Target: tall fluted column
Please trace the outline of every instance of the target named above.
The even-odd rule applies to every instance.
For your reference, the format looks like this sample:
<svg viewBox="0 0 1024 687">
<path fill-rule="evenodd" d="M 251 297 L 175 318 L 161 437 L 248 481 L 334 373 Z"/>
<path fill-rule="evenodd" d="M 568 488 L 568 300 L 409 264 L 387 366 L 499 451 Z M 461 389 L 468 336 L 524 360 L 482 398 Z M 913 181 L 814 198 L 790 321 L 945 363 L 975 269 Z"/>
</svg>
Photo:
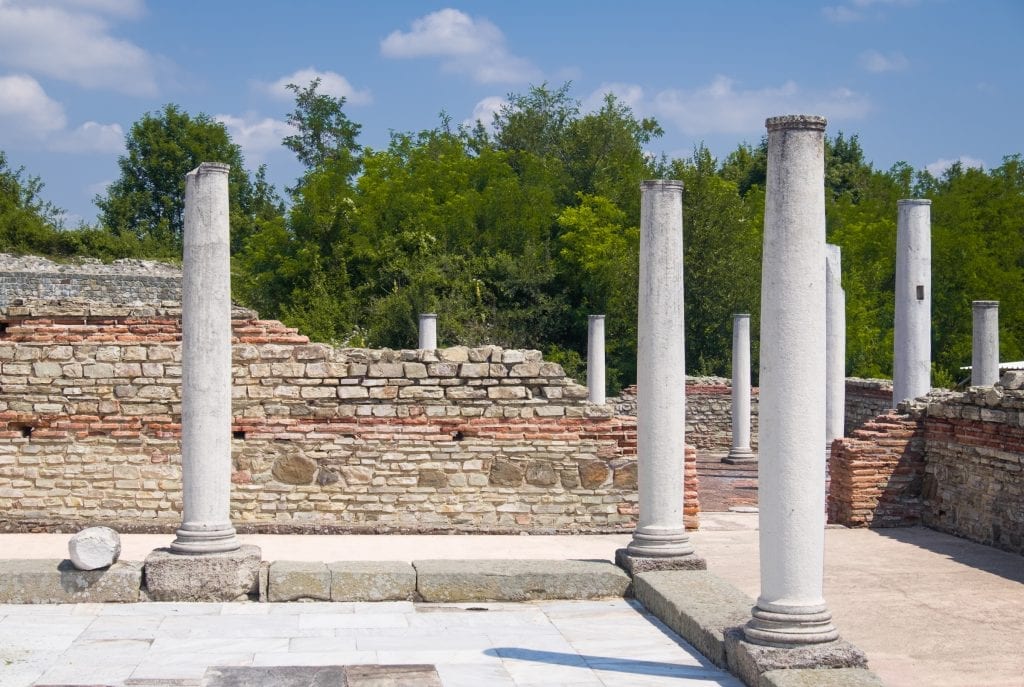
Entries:
<svg viewBox="0 0 1024 687">
<path fill-rule="evenodd" d="M 588 320 L 588 344 L 587 377 L 588 397 L 589 403 L 604 404 L 606 399 L 605 341 L 605 315 L 589 315 Z"/>
<path fill-rule="evenodd" d="M 433 350 L 437 349 L 437 315 L 434 313 L 424 313 L 419 315 L 419 331 L 418 348 L 425 350 Z"/>
<path fill-rule="evenodd" d="M 183 521 L 170 548 L 173 553 L 200 554 L 234 551 L 240 547 L 230 520 L 232 379 L 228 166 L 217 163 L 204 163 L 186 175 L 182 303 L 182 441 Z"/>
<path fill-rule="evenodd" d="M 826 367 L 827 371 L 826 392 L 826 450 L 830 452 L 832 440 L 844 436 L 845 424 L 845 389 L 846 341 L 845 293 L 841 284 L 841 249 L 838 245 L 826 244 Z"/>
<path fill-rule="evenodd" d="M 797 115 L 768 118 L 768 160 L 763 248 L 759 420 L 759 513 L 761 564 L 761 592 L 744 631 L 748 642 L 787 647 L 832 641 L 838 637 L 822 594 L 823 577 L 825 464 L 821 450 L 825 437 L 825 296 L 824 117 Z"/>
<path fill-rule="evenodd" d="M 971 386 L 992 386 L 1000 380 L 999 368 L 999 332 L 998 301 L 972 301 L 973 318 L 972 361 Z"/>
<path fill-rule="evenodd" d="M 733 314 L 732 366 L 732 385 L 731 389 L 732 411 L 732 441 L 730 451 L 723 461 L 729 463 L 753 462 L 757 458 L 751 448 L 751 382 L 750 359 L 750 314 Z"/>
<path fill-rule="evenodd" d="M 931 243 L 930 200 L 909 199 L 898 201 L 897 245 L 895 287 L 895 311 L 894 332 L 893 405 L 927 394 L 930 389 L 931 340 Z"/>
<path fill-rule="evenodd" d="M 635 557 L 663 558 L 692 556 L 694 551 L 683 524 L 684 499 L 685 411 L 685 360 L 684 356 L 682 182 L 659 180 L 641 182 L 641 220 L 638 318 L 637 405 L 639 520 L 626 553 Z"/>
</svg>

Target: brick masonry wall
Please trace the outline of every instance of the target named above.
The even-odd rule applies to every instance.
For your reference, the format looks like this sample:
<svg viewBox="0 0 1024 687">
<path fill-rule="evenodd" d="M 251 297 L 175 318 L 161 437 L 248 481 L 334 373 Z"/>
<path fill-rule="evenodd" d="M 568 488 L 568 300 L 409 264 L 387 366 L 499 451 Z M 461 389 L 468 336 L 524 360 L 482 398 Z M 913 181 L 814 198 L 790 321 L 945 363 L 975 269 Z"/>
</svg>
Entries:
<svg viewBox="0 0 1024 687">
<path fill-rule="evenodd" d="M 1024 389 L 1024 373 L 1008 373 L 1000 386 L 973 388 L 963 393 L 933 391 L 925 400 L 901 405 L 901 412 L 891 411 L 870 422 L 847 438 L 834 442 L 830 467 L 832 483 L 829 501 L 830 521 L 853 526 L 893 526 L 917 523 L 1014 552 L 1024 553 Z"/>
<path fill-rule="evenodd" d="M 88 259 L 66 264 L 57 263 L 41 257 L 0 254 L 0 306 L 6 306 L 22 300 L 40 300 L 87 299 L 93 302 L 150 304 L 164 302 L 181 302 L 181 271 L 175 267 L 151 261 L 137 260 L 120 260 L 110 264 Z"/>
<path fill-rule="evenodd" d="M 339 349 L 316 343 L 277 322 L 259 320 L 253 312 L 235 310 L 233 359 L 234 395 L 232 519 L 242 531 L 507 532 L 602 532 L 632 530 L 636 519 L 636 418 L 616 416 L 613 407 L 588 405 L 585 390 L 535 351 L 456 347 L 439 351 Z M 0 337 L 0 527 L 10 530 L 73 530 L 88 524 L 108 524 L 126 531 L 170 531 L 180 523 L 180 311 L 173 307 L 64 302 L 12 305 L 0 312 L 5 329 Z M 697 526 L 695 452 L 687 452 L 687 526 Z"/>
</svg>

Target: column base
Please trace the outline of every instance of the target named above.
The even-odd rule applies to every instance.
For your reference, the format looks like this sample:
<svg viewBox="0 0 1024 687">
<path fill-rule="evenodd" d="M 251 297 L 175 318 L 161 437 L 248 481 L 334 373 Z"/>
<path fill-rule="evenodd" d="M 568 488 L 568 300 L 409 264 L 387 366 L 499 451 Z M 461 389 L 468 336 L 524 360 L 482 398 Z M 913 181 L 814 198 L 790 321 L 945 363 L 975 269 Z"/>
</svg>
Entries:
<svg viewBox="0 0 1024 687">
<path fill-rule="evenodd" d="M 236 530 L 229 526 L 218 529 L 190 529 L 184 526 L 176 531 L 176 539 L 170 544 L 170 551 L 177 554 L 196 555 L 231 552 L 239 549 L 241 545 L 236 536 Z"/>
<path fill-rule="evenodd" d="M 707 570 L 706 560 L 693 554 L 680 556 L 660 557 L 650 557 L 631 554 L 629 549 L 617 549 L 615 555 L 615 561 L 617 565 L 628 573 L 631 577 L 639 573 L 656 571 L 673 570 Z"/>
<path fill-rule="evenodd" d="M 729 670 L 741 678 L 747 686 L 760 684 L 760 676 L 769 671 L 786 669 L 845 668 L 867 668 L 867 657 L 858 647 L 844 640 L 838 639 L 824 643 L 807 645 L 795 645 L 788 648 L 770 647 L 752 643 L 744 639 L 745 629 L 733 628 L 725 631 L 725 644 Z"/>
<path fill-rule="evenodd" d="M 257 546 L 245 545 L 234 551 L 202 555 L 180 555 L 166 548 L 156 549 L 147 556 L 144 567 L 146 592 L 149 598 L 155 601 L 191 601 L 218 602 L 244 600 L 259 592 L 258 586 L 261 563 L 261 551 Z"/>
<path fill-rule="evenodd" d="M 754 463 L 758 461 L 758 455 L 749 448 L 732 448 L 727 456 L 722 458 L 721 462 L 731 464 Z"/>
<path fill-rule="evenodd" d="M 764 610 L 758 606 L 752 608 L 752 616 L 743 629 L 745 640 L 751 643 L 769 647 L 788 648 L 832 642 L 838 639 L 838 632 L 832 623 L 832 615 L 828 610 L 806 613 L 789 613 Z"/>
</svg>

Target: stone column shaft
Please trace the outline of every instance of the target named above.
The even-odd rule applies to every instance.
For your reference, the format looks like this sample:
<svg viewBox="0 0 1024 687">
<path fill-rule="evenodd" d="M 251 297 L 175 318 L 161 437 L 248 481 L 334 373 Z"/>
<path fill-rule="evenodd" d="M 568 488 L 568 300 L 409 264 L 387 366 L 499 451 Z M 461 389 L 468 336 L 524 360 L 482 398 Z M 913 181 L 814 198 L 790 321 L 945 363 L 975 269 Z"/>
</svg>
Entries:
<svg viewBox="0 0 1024 687">
<path fill-rule="evenodd" d="M 729 463 L 751 462 L 757 459 L 751 448 L 751 381 L 750 358 L 750 314 L 733 314 L 732 366 L 732 385 L 731 389 L 732 411 L 732 440 L 730 452 L 723 460 Z"/>
<path fill-rule="evenodd" d="M 931 360 L 931 250 L 930 201 L 918 199 L 898 200 L 897 246 L 895 284 L 894 357 L 893 380 L 893 404 L 927 394 L 931 386 L 930 374 Z"/>
<path fill-rule="evenodd" d="M 841 249 L 838 245 L 826 244 L 826 298 L 827 306 L 826 329 L 826 367 L 827 371 L 826 394 L 826 448 L 830 451 L 832 441 L 843 436 L 845 427 L 845 392 L 846 336 L 845 293 L 841 284 Z"/>
<path fill-rule="evenodd" d="M 419 315 L 419 333 L 418 348 L 424 350 L 437 350 L 437 315 L 434 313 L 424 313 Z"/>
<path fill-rule="evenodd" d="M 641 219 L 637 363 L 638 367 L 637 404 L 639 519 L 627 553 L 639 557 L 672 557 L 693 555 L 693 549 L 683 525 L 685 432 L 685 379 L 683 285 L 682 183 L 678 181 L 644 181 L 641 185 Z"/>
<path fill-rule="evenodd" d="M 998 301 L 972 301 L 973 319 L 971 386 L 990 386 L 995 384 L 1000 380 L 999 367 L 999 334 Z"/>
<path fill-rule="evenodd" d="M 796 115 L 768 119 L 768 158 L 762 280 L 759 429 L 759 522 L 761 591 L 744 632 L 749 642 L 773 646 L 788 647 L 832 641 L 838 637 L 822 595 L 825 510 L 825 464 L 821 449 L 825 439 L 825 294 L 824 117 Z"/>
<path fill-rule="evenodd" d="M 590 403 L 599 404 L 604 404 L 606 399 L 605 339 L 605 315 L 589 315 L 588 320 L 588 345 L 587 376 L 588 398 Z"/>
<path fill-rule="evenodd" d="M 186 175 L 182 303 L 182 455 L 183 521 L 170 548 L 174 553 L 201 554 L 234 551 L 240 547 L 230 520 L 232 388 L 231 311 L 229 234 L 228 165 L 214 163 L 204 163 Z"/>
</svg>

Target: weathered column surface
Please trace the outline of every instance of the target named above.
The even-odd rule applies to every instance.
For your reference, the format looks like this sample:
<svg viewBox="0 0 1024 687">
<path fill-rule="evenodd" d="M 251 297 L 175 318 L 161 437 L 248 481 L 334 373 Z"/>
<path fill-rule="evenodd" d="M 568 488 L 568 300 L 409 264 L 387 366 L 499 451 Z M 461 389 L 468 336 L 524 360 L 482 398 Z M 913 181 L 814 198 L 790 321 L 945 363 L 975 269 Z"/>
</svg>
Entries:
<svg viewBox="0 0 1024 687">
<path fill-rule="evenodd" d="M 751 382 L 750 359 L 750 314 L 733 314 L 732 366 L 732 385 L 731 389 L 732 411 L 732 438 L 731 449 L 723 461 L 729 463 L 753 462 L 757 458 L 751 447 Z"/>
<path fill-rule="evenodd" d="M 685 375 L 683 297 L 682 182 L 659 180 L 641 182 L 640 272 L 639 277 L 637 378 L 637 424 L 639 513 L 638 524 L 629 547 L 616 558 L 630 570 L 678 567 L 703 567 L 703 561 L 694 557 L 694 549 L 684 528 Z"/>
<path fill-rule="evenodd" d="M 826 244 L 826 367 L 827 371 L 826 392 L 826 450 L 830 452 L 833 439 L 844 436 L 845 416 L 846 333 L 845 294 L 841 284 L 841 249 L 839 245 Z"/>
<path fill-rule="evenodd" d="M 424 350 L 433 350 L 437 349 L 437 315 L 434 313 L 423 313 L 419 315 L 419 333 L 418 348 Z"/>
<path fill-rule="evenodd" d="M 595 404 L 604 404 L 606 399 L 605 341 L 605 315 L 589 315 L 588 320 L 588 346 L 587 375 L 588 401 Z"/>
<path fill-rule="evenodd" d="M 183 521 L 170 548 L 175 553 L 198 554 L 234 551 L 240 547 L 230 520 L 232 376 L 228 178 L 229 166 L 217 163 L 204 163 L 186 175 L 182 302 L 182 439 Z"/>
<path fill-rule="evenodd" d="M 999 368 L 999 334 L 998 301 L 972 301 L 973 319 L 971 386 L 992 386 L 1000 380 Z"/>
<path fill-rule="evenodd" d="M 931 386 L 930 372 L 931 360 L 931 251 L 930 200 L 910 199 L 898 201 L 897 247 L 895 285 L 895 310 L 894 333 L 893 404 L 927 394 Z"/>
<path fill-rule="evenodd" d="M 768 159 L 763 250 L 759 419 L 759 522 L 761 591 L 744 632 L 749 642 L 784 647 L 828 642 L 838 637 L 822 594 L 823 577 L 825 464 L 821 450 L 825 437 L 825 296 L 824 117 L 796 115 L 768 119 Z"/>
</svg>

